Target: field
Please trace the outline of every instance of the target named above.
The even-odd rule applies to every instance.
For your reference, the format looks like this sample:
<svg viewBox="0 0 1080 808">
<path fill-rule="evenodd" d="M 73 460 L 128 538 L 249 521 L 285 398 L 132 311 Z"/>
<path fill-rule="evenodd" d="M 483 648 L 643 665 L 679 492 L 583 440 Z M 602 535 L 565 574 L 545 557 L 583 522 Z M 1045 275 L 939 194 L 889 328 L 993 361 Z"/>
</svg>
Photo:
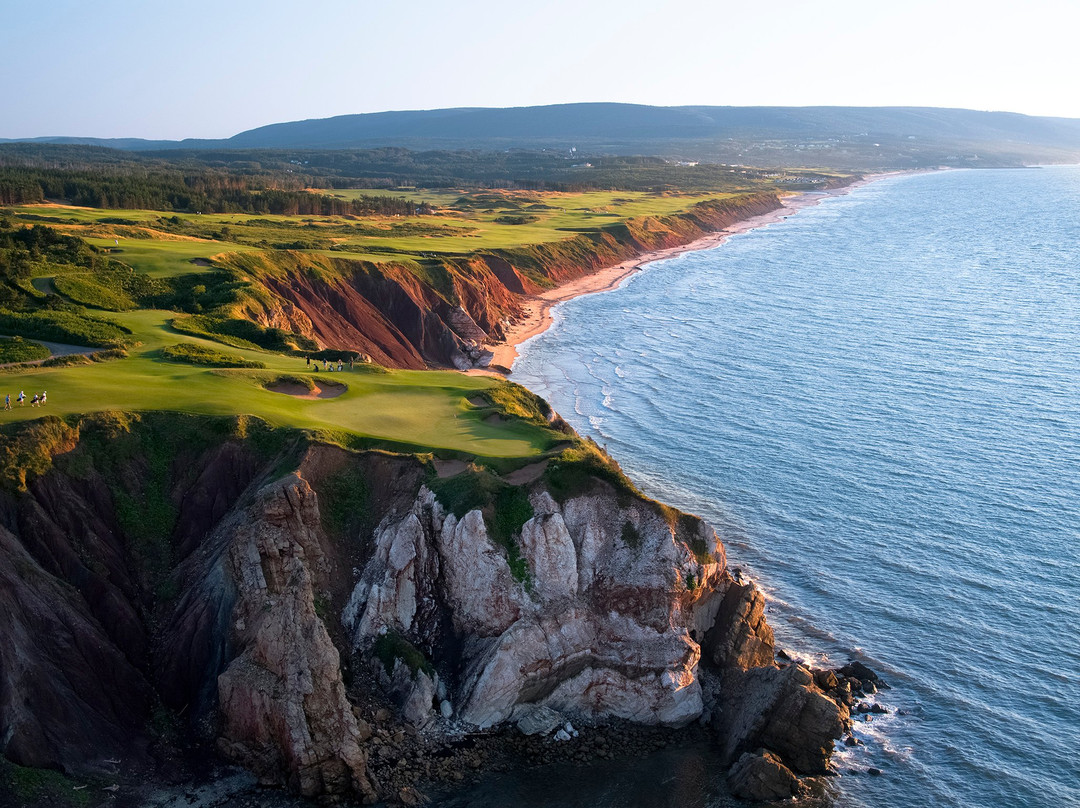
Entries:
<svg viewBox="0 0 1080 808">
<path fill-rule="evenodd" d="M 724 193 L 688 194 L 623 191 L 596 191 L 577 193 L 439 190 L 392 192 L 396 196 L 434 205 L 433 215 L 412 217 L 307 216 L 236 214 L 201 214 L 79 208 L 57 205 L 20 206 L 6 209 L 25 222 L 39 221 L 87 237 L 91 243 L 103 247 L 119 246 L 118 258 L 149 274 L 182 270 L 184 263 L 219 252 L 252 249 L 282 249 L 297 244 L 299 249 L 335 250 L 375 260 L 388 255 L 414 257 L 438 254 L 464 255 L 482 249 L 506 248 L 562 240 L 580 232 L 642 216 L 658 216 L 686 210 L 698 202 L 732 196 Z M 318 190 L 314 192 L 347 199 L 379 192 L 368 190 Z"/>
<path fill-rule="evenodd" d="M 87 237 L 88 243 L 107 249 L 113 248 L 110 254 L 139 271 L 154 277 L 160 277 L 200 271 L 214 255 L 226 251 L 233 252 L 248 251 L 252 248 L 237 244 L 226 245 L 208 240 L 186 240 L 124 239 L 122 249 L 117 246 L 114 239 Z"/>
<path fill-rule="evenodd" d="M 235 349 L 228 352 L 266 364 L 261 370 L 217 369 L 167 361 L 160 356 L 163 347 L 185 341 L 220 351 L 220 344 L 175 333 L 166 324 L 174 312 L 142 310 L 112 316 L 131 329 L 142 344 L 125 359 L 69 367 L 36 369 L 0 375 L 0 396 L 48 392 L 47 408 L 17 407 L 0 415 L 0 422 L 30 419 L 44 414 L 65 415 L 107 410 L 160 410 L 219 415 L 238 413 L 256 415 L 276 425 L 344 432 L 385 443 L 493 457 L 531 456 L 547 449 L 556 440 L 550 432 L 523 421 L 485 423 L 490 408 L 473 406 L 468 400 L 499 384 L 496 380 L 445 371 L 372 371 L 361 366 L 339 373 L 311 372 L 304 359 Z M 303 399 L 265 389 L 263 384 L 283 375 L 301 375 L 346 384 L 346 393 L 331 399 Z"/>
<path fill-rule="evenodd" d="M 76 414 L 104 410 L 162 410 L 209 414 L 251 413 L 274 424 L 343 433 L 378 444 L 494 458 L 527 457 L 543 452 L 559 441 L 561 436 L 534 420 L 490 418 L 492 407 L 476 404 L 478 396 L 503 382 L 449 371 L 389 371 L 360 364 L 342 373 L 312 372 L 303 357 L 232 346 L 176 331 L 169 325 L 181 312 L 146 308 L 93 314 L 117 322 L 131 331 L 127 358 L 61 367 L 7 367 L 0 377 L 0 395 L 48 391 L 49 414 Z M 53 204 L 11 207 L 1 212 L 12 226 L 43 224 L 65 234 L 82 237 L 105 255 L 155 279 L 173 279 L 206 272 L 223 254 L 281 249 L 418 266 L 433 256 L 464 256 L 479 249 L 506 248 L 561 240 L 635 217 L 674 213 L 725 194 L 683 194 L 621 191 L 576 193 L 487 191 L 408 191 L 393 193 L 431 206 L 429 214 L 418 216 L 309 216 L 181 213 L 84 208 Z M 333 398 L 304 398 L 271 391 L 265 387 L 280 375 L 345 383 L 345 393 Z M 265 367 L 223 368 L 165 359 L 162 350 L 180 344 L 185 355 L 229 354 Z M 55 270 L 39 263 L 33 271 L 33 288 L 40 294 L 54 290 Z M 22 420 L 40 416 L 44 410 L 17 406 L 0 420 Z M 346 198 L 372 192 L 318 191 Z"/>
</svg>

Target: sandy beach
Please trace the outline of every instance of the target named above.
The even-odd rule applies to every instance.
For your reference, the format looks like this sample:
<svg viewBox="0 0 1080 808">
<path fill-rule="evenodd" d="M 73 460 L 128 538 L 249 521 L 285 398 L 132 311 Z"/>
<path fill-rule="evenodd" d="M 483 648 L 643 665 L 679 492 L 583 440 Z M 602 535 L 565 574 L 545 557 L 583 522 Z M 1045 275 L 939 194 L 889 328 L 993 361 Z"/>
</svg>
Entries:
<svg viewBox="0 0 1080 808">
<path fill-rule="evenodd" d="M 469 373 L 488 375 L 504 375 L 493 370 L 496 366 L 511 369 L 518 355 L 517 348 L 523 342 L 545 331 L 552 323 L 551 311 L 556 305 L 582 295 L 606 291 L 616 288 L 621 282 L 651 262 L 668 258 L 690 251 L 710 249 L 721 244 L 730 236 L 782 220 L 800 210 L 817 204 L 827 198 L 845 194 L 852 190 L 882 177 L 894 175 L 901 172 L 892 172 L 888 174 L 874 174 L 845 187 L 830 190 L 792 193 L 781 198 L 783 207 L 765 214 L 742 220 L 725 229 L 679 247 L 648 252 L 626 261 L 574 280 L 542 293 L 525 299 L 523 316 L 507 328 L 505 341 L 489 346 L 493 353 L 492 370 L 474 370 Z"/>
</svg>

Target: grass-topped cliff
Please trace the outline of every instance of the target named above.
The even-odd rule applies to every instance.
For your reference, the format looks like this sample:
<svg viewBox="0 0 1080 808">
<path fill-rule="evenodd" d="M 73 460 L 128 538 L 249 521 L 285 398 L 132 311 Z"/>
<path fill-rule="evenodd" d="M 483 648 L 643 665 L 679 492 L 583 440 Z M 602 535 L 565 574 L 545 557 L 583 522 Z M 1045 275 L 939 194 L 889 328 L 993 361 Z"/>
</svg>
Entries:
<svg viewBox="0 0 1080 808">
<path fill-rule="evenodd" d="M 731 586 L 716 539 L 700 521 L 646 499 L 595 444 L 574 434 L 542 399 L 503 378 L 450 371 L 481 364 L 532 294 L 650 250 L 678 246 L 780 205 L 777 189 L 754 179 L 738 190 L 538 192 L 479 189 L 379 192 L 328 188 L 305 191 L 331 210 L 317 214 L 177 211 L 83 207 L 52 202 L 0 208 L 0 369 L 0 396 L 11 395 L 11 408 L 0 412 L 0 673 L 0 802 L 98 805 L 161 764 L 213 748 L 260 778 L 305 794 L 398 794 L 402 773 L 384 759 L 368 765 L 370 721 L 401 694 L 377 677 L 439 676 L 476 724 L 509 711 L 456 678 L 475 662 L 471 653 L 508 628 L 531 632 L 541 613 L 563 621 L 566 603 L 588 626 L 542 690 L 571 682 L 588 650 L 590 674 L 637 694 L 638 680 L 684 682 L 679 699 L 657 689 L 643 713 L 676 725 L 699 708 L 695 649 L 685 625 L 628 668 L 622 645 L 652 647 L 657 613 L 694 622 L 695 603 L 720 597 Z M 402 575 L 394 628 L 369 649 L 351 602 L 385 562 Z M 605 565 L 579 593 L 575 559 L 588 548 Z M 620 609 L 646 627 L 639 642 L 626 642 Z M 418 725 L 448 710 L 421 693 Z M 624 716 L 615 700 L 599 714 Z M 528 684 L 519 695 L 527 707 L 535 695 Z M 449 588 L 414 597 L 440 580 Z"/>
<path fill-rule="evenodd" d="M 459 452 L 481 456 L 526 456 L 543 451 L 551 440 L 539 427 L 512 418 L 496 421 L 486 409 L 468 402 L 499 387 L 495 381 L 451 373 L 413 372 L 432 367 L 466 367 L 483 361 L 484 344 L 498 341 L 528 295 L 649 249 L 679 245 L 778 204 L 773 191 L 748 193 L 654 193 L 619 191 L 577 193 L 404 191 L 394 197 L 406 208 L 426 215 L 402 216 L 210 214 L 88 208 L 53 204 L 9 207 L 0 212 L 0 334 L 23 341 L 3 340 L 7 361 L 0 369 L 0 395 L 48 391 L 48 413 L 74 415 L 105 410 L 167 410 L 218 415 L 248 413 L 282 426 L 342 432 L 370 442 Z M 17 405 L 2 417 L 14 422 L 38 416 L 38 409 Z M 307 392 L 283 392 L 292 376 Z M 346 201 L 357 193 L 329 190 L 326 194 Z"/>
<path fill-rule="evenodd" d="M 143 804 L 166 781 L 179 779 L 186 799 L 192 775 L 213 776 L 221 759 L 244 766 L 264 785 L 286 786 L 301 795 L 391 799 L 423 781 L 455 778 L 459 735 L 553 705 L 575 718 L 620 719 L 678 727 L 702 715 L 705 668 L 739 709 L 779 718 L 764 726 L 743 719 L 716 726 L 720 767 L 766 744 L 799 774 L 821 774 L 848 713 L 816 688 L 806 670 L 776 670 L 762 595 L 728 576 L 723 548 L 705 523 L 642 497 L 597 446 L 549 426 L 547 406 L 516 386 L 493 387 L 473 405 L 535 428 L 557 442 L 534 458 L 459 458 L 365 446 L 347 436 L 273 425 L 254 417 L 112 412 L 44 418 L 0 426 L 0 803 L 30 806 L 87 805 Z"/>
<path fill-rule="evenodd" d="M 425 212 L 424 216 L 310 216 L 184 213 L 84 208 L 57 204 L 11 207 L 0 212 L 0 331 L 4 362 L 0 368 L 0 396 L 11 395 L 12 405 L 0 418 L 11 425 L 52 415 L 71 428 L 95 412 L 130 412 L 252 417 L 353 448 L 377 447 L 513 466 L 550 453 L 569 439 L 544 403 L 506 381 L 425 368 L 463 357 L 463 348 L 498 339 L 501 328 L 527 295 L 650 248 L 677 245 L 776 204 L 774 193 L 652 193 L 621 191 L 566 193 L 413 190 L 396 192 L 400 209 Z M 40 465 L 40 458 L 7 451 L 7 473 L 22 481 Z M 327 190 L 327 194 L 346 201 L 361 196 L 359 192 Z M 31 397 L 47 391 L 47 404 L 32 407 Z"/>
</svg>

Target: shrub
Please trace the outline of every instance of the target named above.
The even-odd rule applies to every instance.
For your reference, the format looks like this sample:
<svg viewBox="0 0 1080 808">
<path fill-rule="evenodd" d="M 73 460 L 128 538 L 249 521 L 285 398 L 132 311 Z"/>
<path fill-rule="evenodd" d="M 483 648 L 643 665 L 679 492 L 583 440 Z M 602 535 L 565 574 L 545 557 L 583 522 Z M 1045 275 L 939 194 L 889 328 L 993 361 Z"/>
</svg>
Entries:
<svg viewBox="0 0 1080 808">
<path fill-rule="evenodd" d="M 89 355 L 90 359 L 96 362 L 101 362 L 127 358 L 129 355 L 125 349 L 119 348 L 114 348 L 95 352 Z"/>
<path fill-rule="evenodd" d="M 73 449 L 79 439 L 79 429 L 52 415 L 31 421 L 10 425 L 0 431 L 0 484 L 21 491 L 25 490 L 28 481 L 46 472 L 52 465 L 54 455 Z"/>
<path fill-rule="evenodd" d="M 626 521 L 623 526 L 621 533 L 622 541 L 628 546 L 634 549 L 640 548 L 642 537 L 640 533 L 631 522 Z"/>
<path fill-rule="evenodd" d="M 400 659 L 403 663 L 407 665 L 415 678 L 418 672 L 422 671 L 429 675 L 434 675 L 434 668 L 421 651 L 399 634 L 391 630 L 377 638 L 373 649 L 376 656 L 382 663 L 387 674 L 391 676 L 396 661 Z"/>
<path fill-rule="evenodd" d="M 19 362 L 27 362 L 42 359 L 47 359 L 50 355 L 49 349 L 38 343 L 25 340 L 19 336 L 14 338 L 0 340 L 0 364 Z"/>
<path fill-rule="evenodd" d="M 92 364 L 93 359 L 83 354 L 64 354 L 66 355 L 54 356 L 49 358 L 42 363 L 42 367 L 67 367 L 79 365 Z"/>
<path fill-rule="evenodd" d="M 589 491 L 597 480 L 602 480 L 612 485 L 620 495 L 637 497 L 641 496 L 633 484 L 624 474 L 616 462 L 607 456 L 590 440 L 580 440 L 552 459 L 544 473 L 544 479 L 550 493 L 560 503 Z"/>
<path fill-rule="evenodd" d="M 524 387 L 513 382 L 505 381 L 480 394 L 508 416 L 515 417 L 537 425 L 548 426 L 552 411 L 547 402 Z"/>
<path fill-rule="evenodd" d="M 335 474 L 327 476 L 318 487 L 320 511 L 324 527 L 333 532 L 342 535 L 350 532 L 367 517 L 370 509 L 370 494 L 369 485 L 362 471 L 354 467 L 348 467 Z"/>
<path fill-rule="evenodd" d="M 679 513 L 674 526 L 677 540 L 686 543 L 696 560 L 701 564 L 706 565 L 714 562 L 705 539 L 701 534 L 702 523 L 698 517 L 689 514 Z"/>
<path fill-rule="evenodd" d="M 445 479 L 432 478 L 428 480 L 428 485 L 441 503 L 459 518 L 473 510 L 481 510 L 489 538 L 506 550 L 508 564 L 515 579 L 530 586 L 530 576 L 527 562 L 521 555 L 517 539 L 524 524 L 533 517 L 534 511 L 524 487 L 510 485 L 485 469 L 474 468 Z"/>
<path fill-rule="evenodd" d="M 131 330 L 112 321 L 89 316 L 82 312 L 61 309 L 29 312 L 0 310 L 0 331 L 32 338 L 91 347 L 115 348 L 129 345 Z"/>
<path fill-rule="evenodd" d="M 75 302 L 88 306 L 113 311 L 124 311 L 136 308 L 136 303 L 132 298 L 122 292 L 105 286 L 95 280 L 90 274 L 61 275 L 53 278 L 53 285 L 58 292 Z"/>
<path fill-rule="evenodd" d="M 247 320 L 226 318 L 209 315 L 192 315 L 185 317 L 177 317 L 170 322 L 172 328 L 181 333 L 208 338 L 235 347 L 249 349 L 261 349 L 282 353 L 290 353 L 296 350 L 317 350 L 318 346 L 316 342 L 301 335 L 275 328 L 268 328 Z"/>
<path fill-rule="evenodd" d="M 214 367 L 265 368 L 265 363 L 253 360 L 248 360 L 240 356 L 189 343 L 181 343 L 162 349 L 162 357 L 170 361 Z"/>
</svg>

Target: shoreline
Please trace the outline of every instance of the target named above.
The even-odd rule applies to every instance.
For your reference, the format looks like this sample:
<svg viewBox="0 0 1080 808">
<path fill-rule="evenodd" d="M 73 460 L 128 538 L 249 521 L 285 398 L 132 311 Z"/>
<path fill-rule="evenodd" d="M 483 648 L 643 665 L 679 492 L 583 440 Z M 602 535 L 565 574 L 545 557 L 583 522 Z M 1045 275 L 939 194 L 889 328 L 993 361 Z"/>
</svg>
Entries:
<svg viewBox="0 0 1080 808">
<path fill-rule="evenodd" d="M 501 342 L 486 346 L 494 353 L 489 368 L 476 368 L 464 372 L 474 375 L 486 375 L 504 378 L 512 373 L 513 365 L 518 357 L 518 347 L 528 340 L 545 332 L 553 322 L 551 312 L 559 304 L 584 295 L 610 291 L 652 262 L 668 259 L 687 252 L 706 250 L 720 246 L 731 236 L 781 221 L 805 208 L 814 206 L 826 199 L 844 195 L 853 190 L 885 177 L 902 175 L 915 172 L 896 171 L 871 174 L 843 187 L 824 191 L 810 191 L 796 192 L 780 197 L 781 208 L 737 222 L 726 228 L 681 246 L 651 251 L 560 285 L 542 293 L 524 298 L 523 307 L 524 315 L 506 328 L 506 338 Z M 495 370 L 497 366 L 507 370 Z"/>
</svg>

